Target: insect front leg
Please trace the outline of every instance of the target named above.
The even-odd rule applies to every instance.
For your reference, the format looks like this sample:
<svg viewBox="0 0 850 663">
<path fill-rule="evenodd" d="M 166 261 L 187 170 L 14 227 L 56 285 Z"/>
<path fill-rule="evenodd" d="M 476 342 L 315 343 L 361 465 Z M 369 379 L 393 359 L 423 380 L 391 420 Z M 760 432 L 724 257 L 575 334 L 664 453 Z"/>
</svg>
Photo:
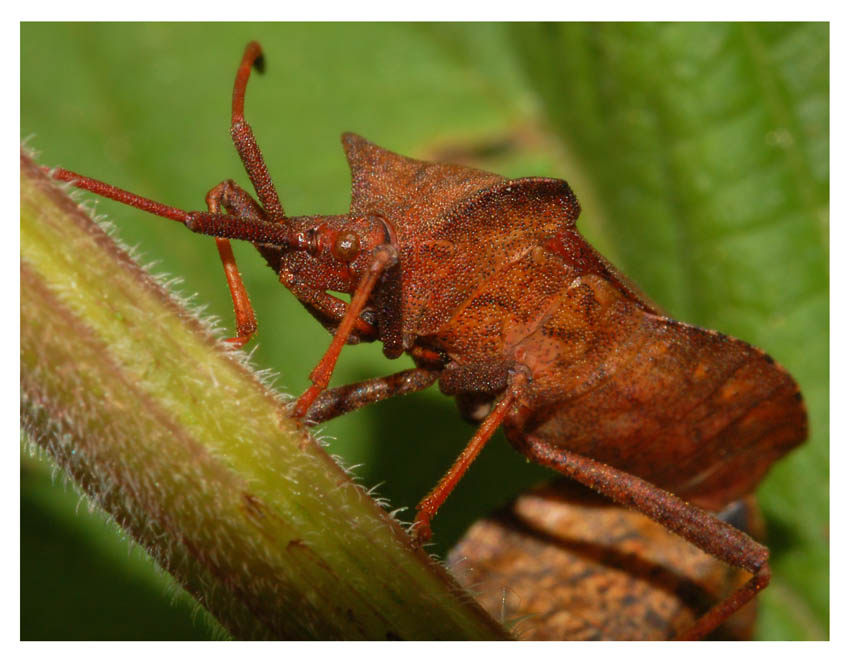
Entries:
<svg viewBox="0 0 850 663">
<path fill-rule="evenodd" d="M 236 336 L 226 340 L 236 347 L 244 346 L 257 329 L 256 318 L 234 257 L 230 241 L 224 238 L 215 239 L 233 302 L 236 324 Z M 230 215 L 266 220 L 264 211 L 248 194 L 231 180 L 221 183 L 208 192 L 206 200 L 209 213 L 220 214 L 223 207 Z"/>
<path fill-rule="evenodd" d="M 286 288 L 290 290 L 316 320 L 333 334 L 345 316 L 349 304 L 323 290 L 308 286 L 298 278 L 297 274 L 281 266 L 279 280 Z M 378 336 L 378 331 L 376 327 L 359 316 L 354 323 L 349 342 L 370 341 L 375 340 Z"/>
<path fill-rule="evenodd" d="M 685 632 L 676 639 L 701 639 L 710 633 L 767 586 L 771 576 L 768 564 L 769 550 L 746 534 L 708 512 L 685 501 L 635 476 L 552 444 L 535 439 L 511 435 L 510 438 L 515 447 L 530 459 L 570 477 L 618 503 L 642 513 L 709 554 L 734 567 L 741 568 L 754 575 L 750 580 L 703 615 Z"/>
<path fill-rule="evenodd" d="M 373 290 L 386 270 L 398 261 L 398 253 L 394 246 L 387 244 L 376 247 L 372 254 L 371 261 L 362 276 L 343 317 L 335 332 L 332 342 L 322 358 L 311 373 L 310 379 L 313 384 L 303 393 L 296 403 L 293 414 L 296 418 L 303 419 L 315 400 L 328 386 L 332 373 L 341 351 L 348 339 Z"/>
</svg>

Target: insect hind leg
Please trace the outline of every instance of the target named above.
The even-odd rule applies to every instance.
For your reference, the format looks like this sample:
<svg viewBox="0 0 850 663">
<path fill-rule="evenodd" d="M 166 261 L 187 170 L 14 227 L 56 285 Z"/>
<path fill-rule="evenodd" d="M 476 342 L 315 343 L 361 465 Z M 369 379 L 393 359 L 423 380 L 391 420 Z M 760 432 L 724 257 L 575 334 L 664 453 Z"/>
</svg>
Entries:
<svg viewBox="0 0 850 663">
<path fill-rule="evenodd" d="M 676 639 L 701 639 L 713 631 L 731 615 L 750 601 L 769 583 L 771 575 L 768 563 L 769 550 L 746 534 L 712 514 L 681 499 L 635 476 L 532 436 L 525 437 L 509 431 L 508 437 L 513 445 L 530 459 L 569 477 L 624 506 L 637 510 L 707 553 L 734 567 L 743 569 L 753 574 L 750 580 L 703 615 Z"/>
</svg>

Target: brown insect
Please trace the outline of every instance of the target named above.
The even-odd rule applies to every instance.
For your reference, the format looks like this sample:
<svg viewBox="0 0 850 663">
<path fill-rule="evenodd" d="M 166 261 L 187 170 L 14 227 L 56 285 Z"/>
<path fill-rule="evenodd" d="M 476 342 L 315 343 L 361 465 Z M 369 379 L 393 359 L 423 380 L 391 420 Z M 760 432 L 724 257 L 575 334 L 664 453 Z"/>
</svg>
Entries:
<svg viewBox="0 0 850 663">
<path fill-rule="evenodd" d="M 263 69 L 260 45 L 251 42 L 244 53 L 234 85 L 231 135 L 260 202 L 228 179 L 207 193 L 207 212 L 186 212 L 59 168 L 52 175 L 89 191 L 179 222 L 195 232 L 215 237 L 234 303 L 237 335 L 229 341 L 241 347 L 256 330 L 256 321 L 228 240 L 249 240 L 308 311 L 334 336 L 310 377 L 312 384 L 294 405 L 294 415 L 308 423 L 321 422 L 367 404 L 425 388 L 438 381 L 442 393 L 455 396 L 463 416 L 481 424 L 464 450 L 435 488 L 420 502 L 414 524 L 419 542 L 431 538 L 430 521 L 492 434 L 502 425 L 511 443 L 524 455 L 646 515 L 703 550 L 754 576 L 704 615 L 681 637 L 702 638 L 769 583 L 768 550 L 710 513 L 751 492 L 774 461 L 807 438 L 806 416 L 798 386 L 768 355 L 742 341 L 669 319 L 584 240 L 574 225 L 581 207 L 564 181 L 542 178 L 509 179 L 472 168 L 413 160 L 382 149 L 351 133 L 342 138 L 354 181 L 350 213 L 332 216 L 286 217 L 244 112 L 244 94 L 252 67 Z M 380 341 L 387 358 L 409 353 L 417 368 L 343 387 L 327 388 L 343 345 L 363 341 Z M 349 304 L 328 291 L 351 294 Z"/>
</svg>

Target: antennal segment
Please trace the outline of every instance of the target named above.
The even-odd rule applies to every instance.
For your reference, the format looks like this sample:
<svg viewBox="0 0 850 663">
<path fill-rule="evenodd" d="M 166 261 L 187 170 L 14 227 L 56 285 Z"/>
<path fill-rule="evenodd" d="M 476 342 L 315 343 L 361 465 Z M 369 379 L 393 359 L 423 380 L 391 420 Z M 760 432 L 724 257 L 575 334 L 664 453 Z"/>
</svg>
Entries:
<svg viewBox="0 0 850 663">
<path fill-rule="evenodd" d="M 191 215 L 189 212 L 163 204 L 127 191 L 101 181 L 81 175 L 77 173 L 60 168 L 49 169 L 42 166 L 42 170 L 55 179 L 68 182 L 78 188 L 86 190 L 101 196 L 156 215 L 184 223 L 188 221 Z"/>
<path fill-rule="evenodd" d="M 244 101 L 247 83 L 253 66 L 261 73 L 264 69 L 264 59 L 260 45 L 253 40 L 247 45 L 236 76 L 233 93 L 231 135 L 232 139 L 263 208 L 271 219 L 283 219 L 285 214 L 258 145 L 251 129 L 244 117 Z"/>
</svg>

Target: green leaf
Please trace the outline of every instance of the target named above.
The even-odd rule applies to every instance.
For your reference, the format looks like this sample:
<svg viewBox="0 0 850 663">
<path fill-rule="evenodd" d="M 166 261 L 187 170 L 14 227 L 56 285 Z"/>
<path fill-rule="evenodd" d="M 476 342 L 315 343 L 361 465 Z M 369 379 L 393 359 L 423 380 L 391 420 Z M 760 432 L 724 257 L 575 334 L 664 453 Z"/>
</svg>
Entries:
<svg viewBox="0 0 850 663">
<path fill-rule="evenodd" d="M 599 244 L 610 246 L 617 264 L 675 317 L 730 333 L 765 349 L 789 369 L 799 382 L 810 412 L 811 441 L 775 469 L 759 492 L 766 515 L 777 592 L 766 593 L 761 623 L 764 638 L 826 638 L 828 631 L 828 30 L 827 24 L 632 24 L 610 25 L 521 25 L 513 33 L 527 73 L 541 97 L 545 112 L 592 186 L 591 196 L 583 195 L 584 223 Z"/>
<path fill-rule="evenodd" d="M 48 165 L 61 165 L 170 204 L 198 210 L 208 189 L 227 177 L 249 185 L 227 135 L 232 80 L 244 43 L 257 38 L 266 50 L 267 73 L 249 83 L 246 109 L 288 213 L 331 213 L 347 210 L 350 186 L 338 135 L 348 129 L 403 155 L 464 161 L 511 176 L 546 175 L 568 179 L 585 209 L 578 225 L 594 244 L 676 317 L 737 335 L 769 351 L 799 379 L 811 413 L 812 440 L 774 470 L 760 495 L 767 512 L 777 586 L 788 591 L 766 594 L 761 634 L 771 638 L 824 638 L 828 629 L 827 452 L 827 197 L 828 193 L 827 76 L 828 29 L 823 25 L 740 25 L 262 24 L 23 24 L 21 36 L 21 131 Z M 413 507 L 445 470 L 473 431 L 458 421 L 452 401 L 430 391 L 351 414 L 324 429 L 343 440 L 331 449 L 356 464 L 366 486 L 377 482 L 394 507 Z M 295 394 L 307 386 L 307 375 L 328 344 L 328 336 L 286 292 L 251 246 L 234 248 L 261 325 L 254 362 L 281 371 L 279 384 Z M 231 307 L 212 240 L 191 235 L 175 224 L 103 201 L 98 207 L 120 221 L 119 235 L 184 283 L 182 287 L 232 328 Z M 437 552 L 445 551 L 472 521 L 549 473 L 523 461 L 500 439 L 489 445 L 434 521 Z M 400 370 L 408 360 L 385 361 L 378 347 L 346 347 L 333 383 L 340 384 Z M 62 597 L 62 587 L 38 590 L 32 577 L 21 588 L 47 603 Z M 159 609 L 165 622 L 172 618 L 167 598 Z M 86 580 L 94 601 L 99 581 Z M 56 502 L 76 498 L 57 489 Z"/>
</svg>

